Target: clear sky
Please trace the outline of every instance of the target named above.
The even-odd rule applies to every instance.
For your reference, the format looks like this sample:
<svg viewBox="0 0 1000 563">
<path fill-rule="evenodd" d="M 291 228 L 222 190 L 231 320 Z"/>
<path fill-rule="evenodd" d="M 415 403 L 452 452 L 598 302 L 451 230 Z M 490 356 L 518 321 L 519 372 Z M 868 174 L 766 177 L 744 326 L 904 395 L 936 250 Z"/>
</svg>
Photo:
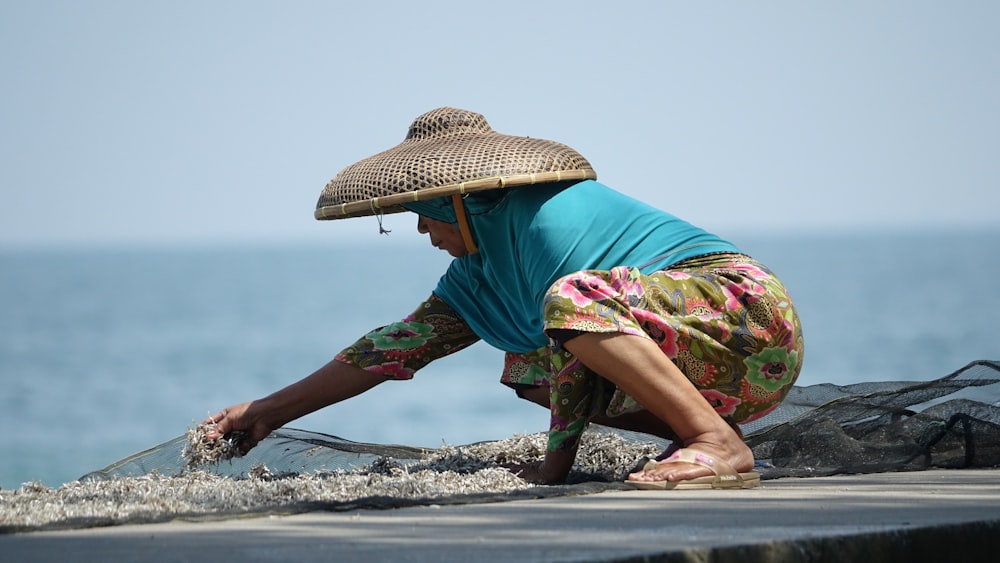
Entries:
<svg viewBox="0 0 1000 563">
<path fill-rule="evenodd" d="M 373 218 L 321 223 L 311 218 L 320 189 L 341 167 L 400 142 L 414 116 L 445 104 L 478 111 L 500 132 L 556 139 L 586 155 L 606 183 L 714 230 L 792 233 L 821 230 L 960 228 L 1000 224 L 1000 1 L 683 2 L 531 1 L 288 1 L 0 1 L 0 245 L 38 244 L 316 240 L 377 234 Z M 387 217 L 392 229 L 413 230 L 410 217 Z"/>
</svg>

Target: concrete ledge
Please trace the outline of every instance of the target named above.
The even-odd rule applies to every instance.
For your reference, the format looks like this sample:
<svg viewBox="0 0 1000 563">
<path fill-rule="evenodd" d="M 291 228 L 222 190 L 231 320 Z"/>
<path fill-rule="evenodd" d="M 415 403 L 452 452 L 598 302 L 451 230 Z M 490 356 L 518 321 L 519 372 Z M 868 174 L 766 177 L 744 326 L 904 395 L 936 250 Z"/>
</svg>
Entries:
<svg viewBox="0 0 1000 563">
<path fill-rule="evenodd" d="M 888 563 L 990 561 L 1000 549 L 1000 521 L 991 521 L 890 530 L 883 532 L 852 534 L 838 536 L 798 539 L 728 547 L 695 548 L 649 556 L 632 557 L 613 560 L 622 563 L 642 562 L 657 563 L 701 563 L 812 562 L 816 563 L 877 562 Z"/>
<path fill-rule="evenodd" d="M 762 489 L 726 491 L 615 491 L 589 495 L 495 503 L 331 512 L 212 521 L 188 521 L 0 536 L 0 561 L 148 561 L 153 562 L 211 560 L 268 561 L 662 561 L 666 562 L 827 561 L 971 561 L 1000 552 L 1000 470 L 938 470 L 915 472 L 766 481 Z"/>
</svg>

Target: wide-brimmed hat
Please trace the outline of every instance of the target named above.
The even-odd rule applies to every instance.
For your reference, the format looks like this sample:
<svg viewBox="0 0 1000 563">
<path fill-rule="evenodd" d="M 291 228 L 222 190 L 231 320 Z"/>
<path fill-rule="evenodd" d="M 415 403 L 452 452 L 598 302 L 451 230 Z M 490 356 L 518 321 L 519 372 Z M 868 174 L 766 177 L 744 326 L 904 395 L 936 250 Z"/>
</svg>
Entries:
<svg viewBox="0 0 1000 563">
<path fill-rule="evenodd" d="M 403 142 L 392 148 L 362 160 L 343 169 L 324 188 L 317 203 L 315 219 L 325 220 L 402 212 L 401 204 L 460 194 L 520 186 L 571 180 L 596 179 L 596 173 L 587 160 L 572 148 L 557 142 L 536 138 L 506 135 L 495 132 L 481 114 L 446 106 L 423 114 L 413 122 Z"/>
</svg>

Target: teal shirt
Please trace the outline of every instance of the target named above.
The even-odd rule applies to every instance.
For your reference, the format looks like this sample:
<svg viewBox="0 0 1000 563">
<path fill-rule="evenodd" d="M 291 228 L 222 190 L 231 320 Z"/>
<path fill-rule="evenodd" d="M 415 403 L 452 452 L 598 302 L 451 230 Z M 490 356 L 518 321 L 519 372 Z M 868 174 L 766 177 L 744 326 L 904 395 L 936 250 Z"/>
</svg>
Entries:
<svg viewBox="0 0 1000 563">
<path fill-rule="evenodd" d="M 606 270 L 619 266 L 638 267 L 644 274 L 657 271 L 688 258 L 714 252 L 739 252 L 734 245 L 677 217 L 613 190 L 595 181 L 583 181 L 567 187 L 557 184 L 513 188 L 480 210 L 471 201 L 469 207 L 471 229 L 480 252 L 453 260 L 434 292 L 459 313 L 481 339 L 502 351 L 526 353 L 548 345 L 548 339 L 543 332 L 542 311 L 544 296 L 555 281 L 566 275 L 584 270 Z M 411 210 L 439 220 L 455 223 L 449 200 L 447 205 L 405 205 Z"/>
</svg>

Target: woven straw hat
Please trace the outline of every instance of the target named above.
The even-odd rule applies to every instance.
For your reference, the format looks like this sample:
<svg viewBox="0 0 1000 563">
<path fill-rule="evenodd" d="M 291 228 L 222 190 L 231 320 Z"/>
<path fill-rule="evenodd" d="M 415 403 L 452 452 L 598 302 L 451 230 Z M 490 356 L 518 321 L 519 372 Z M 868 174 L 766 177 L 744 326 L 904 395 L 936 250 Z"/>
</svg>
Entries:
<svg viewBox="0 0 1000 563">
<path fill-rule="evenodd" d="M 548 140 L 506 135 L 494 132 L 481 114 L 444 106 L 421 115 L 412 124 L 404 141 L 395 147 L 362 160 L 345 168 L 332 179 L 321 192 L 315 213 L 315 219 L 324 220 L 401 212 L 400 204 L 453 195 L 518 186 L 569 180 L 596 179 L 596 174 L 587 160 L 570 147 Z"/>
</svg>

